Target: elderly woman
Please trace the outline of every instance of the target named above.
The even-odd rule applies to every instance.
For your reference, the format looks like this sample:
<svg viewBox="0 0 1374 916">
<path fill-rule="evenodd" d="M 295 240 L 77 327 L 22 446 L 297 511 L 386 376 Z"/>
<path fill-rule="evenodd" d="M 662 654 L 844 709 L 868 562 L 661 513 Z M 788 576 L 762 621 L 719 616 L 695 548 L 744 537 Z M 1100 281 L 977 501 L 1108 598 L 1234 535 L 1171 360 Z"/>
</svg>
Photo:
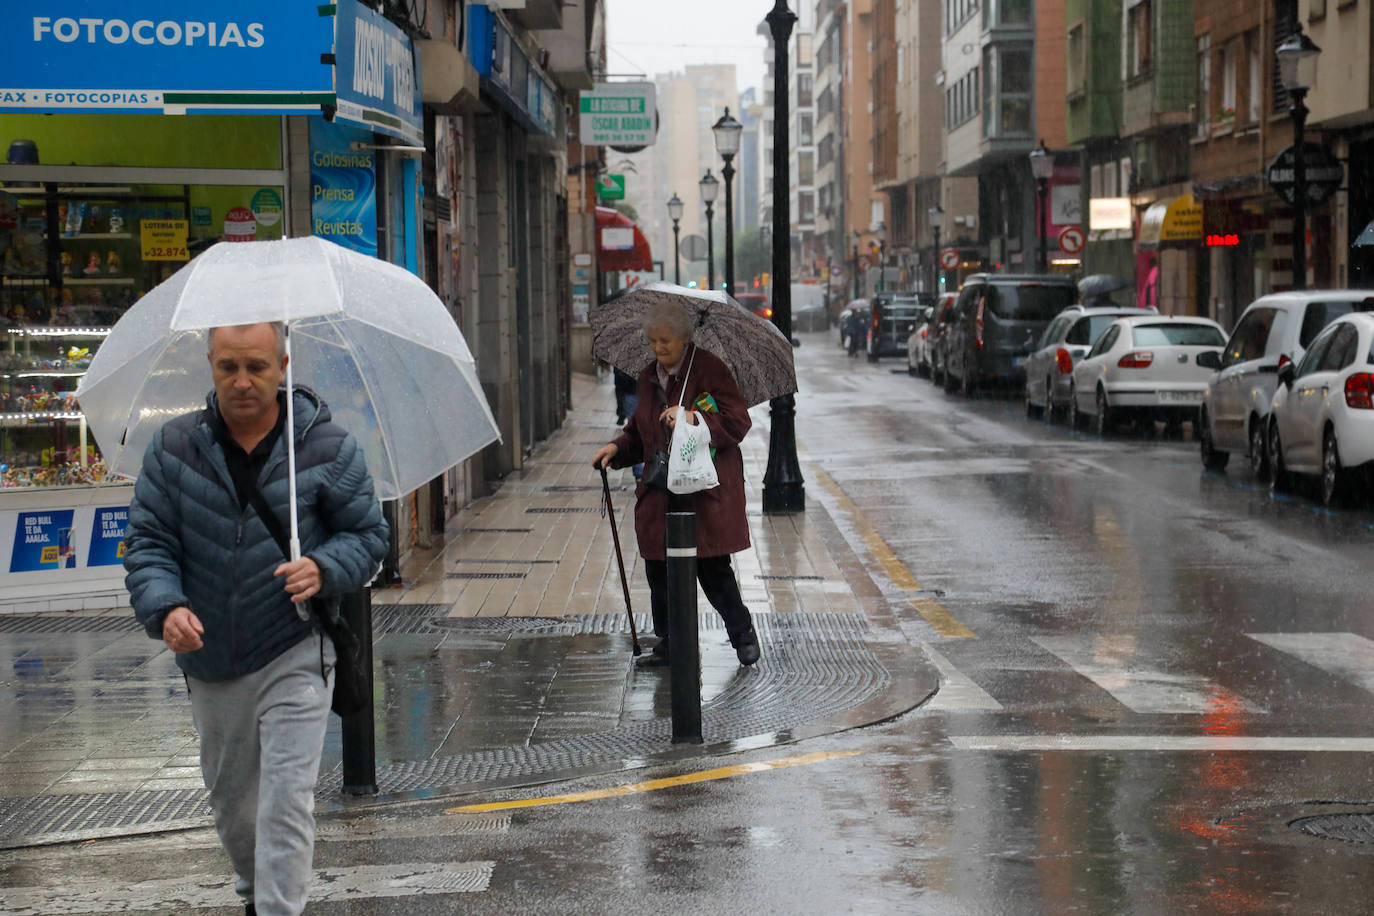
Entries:
<svg viewBox="0 0 1374 916">
<path fill-rule="evenodd" d="M 757 662 L 761 654 L 750 614 L 742 600 L 729 556 L 750 546 L 746 519 L 742 454 L 738 445 L 751 426 L 750 416 L 730 370 L 718 357 L 692 344 L 692 321 L 686 309 L 668 302 L 650 311 L 643 328 L 656 360 L 637 375 L 637 406 L 618 438 L 598 449 L 593 461 L 598 467 L 623 468 L 642 462 L 657 451 L 668 451 L 680 397 L 689 424 L 704 423 L 709 430 L 719 486 L 686 497 L 640 482 L 636 489 L 635 529 L 650 588 L 654 629 L 659 641 L 650 654 L 639 659 L 640 666 L 659 667 L 669 664 L 665 536 L 667 511 L 695 510 L 696 518 L 698 579 L 707 598 L 721 616 L 740 663 L 747 666 Z"/>
</svg>

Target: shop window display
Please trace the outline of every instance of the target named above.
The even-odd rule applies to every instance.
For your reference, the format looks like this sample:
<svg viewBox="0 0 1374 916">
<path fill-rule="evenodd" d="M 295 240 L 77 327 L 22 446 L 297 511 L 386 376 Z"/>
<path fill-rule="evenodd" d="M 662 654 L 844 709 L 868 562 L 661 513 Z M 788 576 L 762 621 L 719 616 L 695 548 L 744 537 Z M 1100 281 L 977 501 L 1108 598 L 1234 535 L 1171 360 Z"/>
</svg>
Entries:
<svg viewBox="0 0 1374 916">
<path fill-rule="evenodd" d="M 89 436 L 73 392 L 111 326 L 139 297 L 183 265 L 201 249 L 223 238 L 216 230 L 226 221 L 223 189 L 204 186 L 112 186 L 45 184 L 0 187 L 0 488 L 72 486 L 110 483 L 96 443 Z M 146 231 L 154 225 L 166 230 L 153 237 Z M 244 189 L 232 189 L 232 198 L 241 200 Z"/>
</svg>

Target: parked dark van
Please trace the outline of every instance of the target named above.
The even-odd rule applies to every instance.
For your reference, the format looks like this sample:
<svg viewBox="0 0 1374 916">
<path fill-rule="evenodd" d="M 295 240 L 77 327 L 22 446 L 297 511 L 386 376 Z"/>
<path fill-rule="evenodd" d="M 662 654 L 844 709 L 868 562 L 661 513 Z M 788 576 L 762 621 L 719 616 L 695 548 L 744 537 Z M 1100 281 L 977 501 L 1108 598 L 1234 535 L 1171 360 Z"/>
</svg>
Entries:
<svg viewBox="0 0 1374 916">
<path fill-rule="evenodd" d="M 945 351 L 944 382 L 946 390 L 962 389 L 967 395 L 981 387 L 997 385 L 1023 386 L 1025 378 L 1024 360 L 1051 320 L 1065 308 L 1078 301 L 1078 290 L 1072 279 L 1064 276 L 1040 275 L 974 274 L 965 279 L 947 335 Z"/>
<path fill-rule="evenodd" d="M 872 363 L 884 356 L 905 355 L 908 338 L 920 322 L 924 308 L 934 304 L 934 296 L 925 293 L 903 292 L 878 292 L 870 299 L 871 311 L 871 326 L 868 340 L 867 357 Z"/>
</svg>

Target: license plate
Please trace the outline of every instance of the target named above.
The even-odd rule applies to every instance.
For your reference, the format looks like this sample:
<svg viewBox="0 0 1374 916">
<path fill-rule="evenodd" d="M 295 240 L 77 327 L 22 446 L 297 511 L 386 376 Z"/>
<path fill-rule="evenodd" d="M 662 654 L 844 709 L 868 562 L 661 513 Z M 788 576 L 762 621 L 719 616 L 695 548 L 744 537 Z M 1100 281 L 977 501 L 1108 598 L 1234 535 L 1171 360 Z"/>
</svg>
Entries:
<svg viewBox="0 0 1374 916">
<path fill-rule="evenodd" d="M 1196 403 L 1201 401 L 1202 397 L 1202 392 L 1178 392 L 1164 391 L 1159 393 L 1161 402 L 1178 403 Z"/>
</svg>

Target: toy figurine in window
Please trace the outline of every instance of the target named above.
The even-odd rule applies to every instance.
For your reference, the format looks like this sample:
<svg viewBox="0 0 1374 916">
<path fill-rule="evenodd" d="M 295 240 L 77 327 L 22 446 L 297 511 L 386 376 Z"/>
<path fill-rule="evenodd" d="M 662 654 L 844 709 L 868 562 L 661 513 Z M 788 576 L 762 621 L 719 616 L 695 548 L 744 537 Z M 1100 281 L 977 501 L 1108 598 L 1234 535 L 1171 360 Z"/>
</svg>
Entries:
<svg viewBox="0 0 1374 916">
<path fill-rule="evenodd" d="M 65 288 L 61 291 L 60 304 L 58 311 L 61 322 L 68 325 L 75 325 L 77 322 L 77 316 L 73 292 L 69 289 Z"/>
<path fill-rule="evenodd" d="M 63 276 L 71 276 L 73 265 L 73 258 L 71 253 L 64 250 L 60 256 Z"/>
<path fill-rule="evenodd" d="M 98 252 L 93 251 L 89 254 L 86 267 L 83 270 L 83 274 L 87 276 L 99 275 L 102 271 L 101 264 L 101 259 Z"/>
<path fill-rule="evenodd" d="M 123 232 L 124 228 L 124 220 L 120 208 L 112 208 L 110 213 L 108 231 L 113 234 L 117 234 Z"/>
<path fill-rule="evenodd" d="M 121 258 L 117 251 L 113 250 L 108 250 L 106 257 L 106 272 L 112 276 L 120 274 L 121 262 Z"/>
<path fill-rule="evenodd" d="M 80 234 L 85 218 L 86 204 L 82 202 L 74 202 L 68 205 L 64 229 L 64 234 L 68 237 L 74 237 Z"/>
<path fill-rule="evenodd" d="M 104 218 L 102 208 L 98 205 L 89 205 L 83 231 L 87 233 L 101 233 L 104 229 Z"/>
<path fill-rule="evenodd" d="M 68 350 L 66 355 L 70 365 L 80 368 L 88 366 L 91 359 L 91 350 L 87 347 L 82 347 L 72 346 Z"/>
</svg>

